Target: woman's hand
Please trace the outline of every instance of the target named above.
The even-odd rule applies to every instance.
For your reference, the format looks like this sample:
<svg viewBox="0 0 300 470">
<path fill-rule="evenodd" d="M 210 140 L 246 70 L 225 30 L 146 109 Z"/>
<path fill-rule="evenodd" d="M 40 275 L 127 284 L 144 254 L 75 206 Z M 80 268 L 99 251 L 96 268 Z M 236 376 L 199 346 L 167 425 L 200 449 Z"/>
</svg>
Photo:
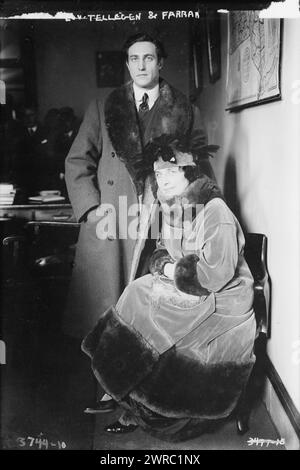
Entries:
<svg viewBox="0 0 300 470">
<path fill-rule="evenodd" d="M 175 263 L 166 263 L 164 267 L 164 275 L 169 278 L 173 280 L 174 278 L 175 267 Z"/>
</svg>

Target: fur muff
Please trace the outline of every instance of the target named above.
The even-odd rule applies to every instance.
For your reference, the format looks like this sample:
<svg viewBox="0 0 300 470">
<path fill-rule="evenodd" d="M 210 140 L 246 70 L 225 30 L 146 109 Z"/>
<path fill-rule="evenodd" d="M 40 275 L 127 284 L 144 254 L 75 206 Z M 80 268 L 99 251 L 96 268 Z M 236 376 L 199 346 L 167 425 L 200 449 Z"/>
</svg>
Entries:
<svg viewBox="0 0 300 470">
<path fill-rule="evenodd" d="M 166 263 L 174 263 L 174 261 L 172 257 L 171 257 L 166 249 L 156 249 L 153 253 L 150 259 L 149 265 L 149 269 L 152 274 L 159 273 L 160 275 L 164 275 L 163 274 L 164 267 Z"/>
<path fill-rule="evenodd" d="M 110 93 L 105 105 L 105 122 L 109 137 L 118 156 L 124 163 L 131 176 L 139 194 L 143 192 L 143 182 L 139 175 L 143 173 L 142 170 L 145 165 L 143 151 L 143 147 L 135 102 L 133 92 L 132 83 L 130 82 Z M 192 108 L 187 99 L 183 94 L 171 86 L 163 80 L 160 80 L 160 97 L 156 113 L 156 117 L 153 123 L 151 131 L 151 139 L 159 136 L 162 134 L 180 134 L 185 135 L 190 131 L 192 124 Z"/>
<path fill-rule="evenodd" d="M 199 261 L 199 257 L 195 254 L 191 254 L 181 258 L 176 264 L 175 268 L 174 277 L 174 281 L 177 288 L 178 289 L 188 294 L 198 296 L 209 295 L 210 293 L 206 288 L 202 287 L 198 280 L 197 271 L 197 262 Z"/>
<path fill-rule="evenodd" d="M 92 368 L 95 375 L 102 386 L 114 399 L 118 401 L 128 394 L 134 387 L 148 375 L 159 358 L 158 352 L 145 341 L 137 331 L 123 324 L 112 306 L 99 321 L 95 328 L 89 333 L 82 343 L 82 350 L 92 358 Z"/>
</svg>

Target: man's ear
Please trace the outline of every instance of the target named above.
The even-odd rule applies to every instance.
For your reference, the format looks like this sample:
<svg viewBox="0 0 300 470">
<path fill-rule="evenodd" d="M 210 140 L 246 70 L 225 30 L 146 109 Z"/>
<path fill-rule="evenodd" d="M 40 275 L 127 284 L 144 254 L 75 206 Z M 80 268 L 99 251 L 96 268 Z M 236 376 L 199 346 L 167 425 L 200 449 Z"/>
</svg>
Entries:
<svg viewBox="0 0 300 470">
<path fill-rule="evenodd" d="M 161 70 L 163 68 L 164 60 L 165 59 L 161 58 L 158 65 L 159 65 L 159 69 Z"/>
</svg>

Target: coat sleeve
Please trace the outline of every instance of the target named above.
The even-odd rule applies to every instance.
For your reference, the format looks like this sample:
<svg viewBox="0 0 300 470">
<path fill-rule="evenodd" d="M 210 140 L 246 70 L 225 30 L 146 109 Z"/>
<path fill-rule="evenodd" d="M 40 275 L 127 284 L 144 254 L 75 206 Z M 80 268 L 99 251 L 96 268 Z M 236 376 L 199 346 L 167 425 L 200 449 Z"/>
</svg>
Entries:
<svg viewBox="0 0 300 470">
<path fill-rule="evenodd" d="M 97 171 L 102 149 L 102 141 L 101 126 L 98 106 L 98 102 L 95 100 L 90 105 L 86 113 L 77 135 L 66 158 L 65 165 L 65 176 L 69 197 L 77 220 L 81 221 L 84 216 L 91 208 L 100 205 L 100 189 L 98 186 Z"/>
<path fill-rule="evenodd" d="M 182 291 L 194 295 L 207 295 L 211 292 L 219 292 L 234 276 L 238 261 L 238 249 L 236 235 L 236 228 L 234 224 L 226 223 L 219 223 L 205 229 L 204 243 L 197 252 L 183 257 L 176 263 L 174 279 L 176 287 Z"/>
</svg>

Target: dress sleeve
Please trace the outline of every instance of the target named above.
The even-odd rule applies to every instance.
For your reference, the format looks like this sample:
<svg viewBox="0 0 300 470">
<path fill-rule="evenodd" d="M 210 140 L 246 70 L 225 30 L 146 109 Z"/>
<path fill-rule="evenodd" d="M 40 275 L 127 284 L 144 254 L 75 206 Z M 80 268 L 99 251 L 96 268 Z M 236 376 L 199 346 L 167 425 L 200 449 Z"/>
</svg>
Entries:
<svg viewBox="0 0 300 470">
<path fill-rule="evenodd" d="M 100 190 L 98 186 L 97 171 L 102 149 L 102 137 L 98 103 L 95 99 L 90 105 L 86 113 L 77 135 L 72 145 L 65 162 L 65 176 L 69 197 L 77 220 L 81 221 L 85 214 L 92 208 L 100 204 Z"/>
<path fill-rule="evenodd" d="M 190 254 L 180 259 L 176 264 L 174 280 L 177 288 L 187 293 L 195 295 L 204 295 L 213 292 L 219 292 L 234 276 L 238 261 L 238 251 L 235 225 L 230 223 L 220 223 L 206 228 L 202 246 L 194 254 Z"/>
</svg>

